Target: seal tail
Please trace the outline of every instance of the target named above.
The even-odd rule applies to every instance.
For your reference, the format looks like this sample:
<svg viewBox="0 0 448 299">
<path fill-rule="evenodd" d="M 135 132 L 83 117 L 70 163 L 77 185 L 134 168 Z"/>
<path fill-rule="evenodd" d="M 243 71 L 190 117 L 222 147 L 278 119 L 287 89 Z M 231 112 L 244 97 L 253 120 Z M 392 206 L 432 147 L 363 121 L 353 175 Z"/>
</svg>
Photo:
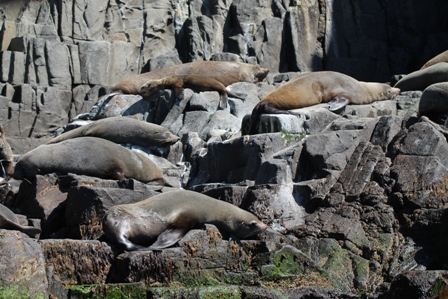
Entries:
<svg viewBox="0 0 448 299">
<path fill-rule="evenodd" d="M 228 98 L 227 93 L 221 93 L 220 95 L 219 108 L 223 110 L 225 110 L 227 108 L 228 104 Z"/>
<path fill-rule="evenodd" d="M 263 101 L 257 104 L 252 111 L 250 119 L 250 124 L 248 134 L 251 135 L 256 134 L 257 132 L 257 127 L 260 120 L 260 115 L 266 110 L 265 107 L 267 104 L 267 102 L 263 102 Z"/>
</svg>

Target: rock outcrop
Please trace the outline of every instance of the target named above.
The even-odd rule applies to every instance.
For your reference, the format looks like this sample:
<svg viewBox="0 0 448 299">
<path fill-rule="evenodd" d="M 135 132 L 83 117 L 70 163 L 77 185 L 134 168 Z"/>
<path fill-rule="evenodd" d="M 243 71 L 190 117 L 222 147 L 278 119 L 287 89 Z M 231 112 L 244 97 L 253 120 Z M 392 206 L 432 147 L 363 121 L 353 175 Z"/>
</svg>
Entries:
<svg viewBox="0 0 448 299">
<path fill-rule="evenodd" d="M 447 224 L 448 132 L 446 128 L 417 113 L 421 91 L 403 92 L 393 100 L 348 106 L 339 114 L 331 113 L 324 104 L 296 110 L 296 115 L 262 115 L 259 126 L 260 134 L 247 136 L 248 115 L 263 96 L 302 71 L 329 69 L 344 72 L 361 80 L 386 81 L 392 74 L 413 72 L 430 58 L 445 50 L 447 3 L 410 1 L 407 5 L 378 1 L 345 3 L 334 1 L 204 1 L 200 2 L 160 1 L 54 1 L 10 1 L 0 5 L 1 22 L 0 119 L 14 154 L 23 154 L 62 132 L 99 118 L 125 116 L 162 125 L 181 138 L 169 147 L 141 147 L 130 144 L 124 146 L 144 153 L 164 171 L 165 187 L 132 180 L 106 180 L 73 174 L 36 176 L 36 180 L 12 181 L 2 185 L 0 201 L 22 216 L 23 225 L 38 226 L 43 230 L 38 241 L 16 231 L 0 230 L 2 262 L 0 291 L 27 293 L 35 297 L 69 298 L 117 292 L 143 298 L 206 298 L 212 296 L 239 298 L 399 298 L 443 298 L 448 292 L 446 282 L 448 257 L 445 252 Z M 210 224 L 192 230 L 174 247 L 156 251 L 123 252 L 103 236 L 101 221 L 107 210 L 114 205 L 134 202 L 177 188 L 190 189 L 233 204 L 251 212 L 270 227 L 267 231 L 248 240 L 238 240 Z M 172 90 L 165 90 L 148 98 L 137 95 L 119 95 L 103 98 L 117 81 L 137 73 L 194 60 L 228 60 L 255 63 L 270 69 L 267 81 L 257 84 L 240 82 L 229 86 L 233 91 L 248 94 L 245 99 L 229 98 L 229 110 L 218 110 L 219 93 L 185 90 L 183 99 L 177 99 Z M 431 18 L 423 18 L 426 11 L 432 11 Z"/>
</svg>

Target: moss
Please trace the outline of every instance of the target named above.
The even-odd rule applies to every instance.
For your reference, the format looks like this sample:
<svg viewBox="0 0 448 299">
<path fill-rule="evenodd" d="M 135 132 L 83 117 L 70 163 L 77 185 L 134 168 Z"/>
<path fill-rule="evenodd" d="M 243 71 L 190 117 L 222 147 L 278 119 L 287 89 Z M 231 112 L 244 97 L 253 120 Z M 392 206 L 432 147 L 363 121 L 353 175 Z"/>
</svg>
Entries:
<svg viewBox="0 0 448 299">
<path fill-rule="evenodd" d="M 433 296 L 434 297 L 438 297 L 442 298 L 442 296 L 440 296 L 442 292 L 445 294 L 446 294 L 447 284 L 444 279 L 442 279 L 439 277 L 433 284 L 429 292 L 429 294 Z"/>
<path fill-rule="evenodd" d="M 168 299 L 173 298 L 189 298 L 212 299 L 216 298 L 225 299 L 240 299 L 242 295 L 240 290 L 238 286 L 215 286 L 211 287 L 195 287 L 191 288 L 171 287 L 166 287 L 150 288 L 148 292 L 152 297 L 159 298 L 164 298 Z"/>
<path fill-rule="evenodd" d="M 303 129 L 302 128 L 302 132 L 298 134 L 297 133 L 293 133 L 283 130 L 280 133 L 280 135 L 285 144 L 288 144 L 292 142 L 298 142 L 303 139 L 306 135 L 306 131 Z"/>
<path fill-rule="evenodd" d="M 67 287 L 71 298 L 88 299 L 142 299 L 146 298 L 146 291 L 145 287 L 143 283 L 133 283 L 131 284 L 118 284 L 96 285 L 81 285 L 71 286 Z"/>
<path fill-rule="evenodd" d="M 284 247 L 275 254 L 272 265 L 267 265 L 262 267 L 262 273 L 263 279 L 270 281 L 278 281 L 284 279 L 293 277 L 299 275 L 307 275 L 311 272 L 315 272 L 322 273 L 311 260 L 304 254 L 300 251 L 292 247 Z"/>
<path fill-rule="evenodd" d="M 30 291 L 26 288 L 15 285 L 3 285 L 5 286 L 0 286 L 0 299 L 12 299 L 10 298 L 19 299 L 44 299 L 47 297 L 42 293 L 38 294 L 34 294 L 32 295 Z"/>
<path fill-rule="evenodd" d="M 195 275 L 193 274 L 189 276 L 186 275 L 182 277 L 179 281 L 182 285 L 190 287 L 203 286 L 215 286 L 220 284 L 221 283 L 221 279 L 220 279 L 214 275 L 205 274 L 201 274 L 195 277 Z"/>
</svg>

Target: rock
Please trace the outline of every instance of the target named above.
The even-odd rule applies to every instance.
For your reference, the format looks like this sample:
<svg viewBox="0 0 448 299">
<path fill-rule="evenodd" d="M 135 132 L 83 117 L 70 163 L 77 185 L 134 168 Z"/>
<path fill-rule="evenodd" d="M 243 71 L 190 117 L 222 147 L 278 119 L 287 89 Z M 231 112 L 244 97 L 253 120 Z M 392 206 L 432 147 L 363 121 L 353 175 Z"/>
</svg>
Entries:
<svg viewBox="0 0 448 299">
<path fill-rule="evenodd" d="M 105 283 L 110 269 L 113 263 L 114 258 L 114 254 L 111 248 L 105 243 L 97 241 L 61 240 L 55 240 L 50 239 L 38 241 L 41 245 L 46 267 L 52 267 L 52 271 L 64 285 L 89 284 L 98 284 Z"/>
<path fill-rule="evenodd" d="M 24 293 L 30 295 L 48 296 L 48 283 L 45 268 L 45 261 L 42 249 L 39 243 L 20 232 L 1 229 L 0 232 L 0 249 L 2 263 L 0 267 L 0 275 L 2 282 L 2 289 L 5 284 L 6 289 L 17 294 Z"/>
<path fill-rule="evenodd" d="M 89 283 L 88 292 L 108 293 L 113 290 L 148 289 L 148 297 L 181 297 L 232 296 L 238 298 L 271 298 L 282 297 L 338 298 L 419 296 L 423 298 L 445 295 L 444 277 L 446 268 L 446 176 L 448 130 L 442 126 L 444 120 L 417 116 L 419 103 L 427 100 L 420 91 L 403 92 L 393 100 L 363 105 L 350 105 L 336 114 L 328 110 L 328 103 L 292 111 L 297 115 L 263 115 L 259 135 L 246 136 L 248 121 L 253 108 L 265 95 L 304 71 L 329 70 L 339 71 L 364 81 L 384 82 L 419 69 L 425 61 L 446 49 L 448 34 L 440 30 L 445 27 L 447 7 L 443 1 L 424 2 L 412 0 L 404 6 L 393 1 L 369 2 L 251 0 L 225 1 L 60 1 L 36 1 L 9 1 L 0 3 L 0 123 L 5 127 L 10 145 L 16 157 L 42 144 L 63 130 L 97 118 L 124 115 L 163 125 L 183 139 L 168 148 L 138 148 L 163 168 L 166 187 L 160 188 L 130 180 L 117 181 L 77 176 L 40 176 L 33 182 L 9 180 L 1 186 L 0 201 L 18 213 L 22 222 L 28 225 L 42 225 L 40 244 L 15 232 L 2 230 L 4 245 L 30 248 L 38 273 L 36 283 L 28 276 L 6 275 L 13 285 L 32 284 L 33 293 L 62 298 L 80 296 L 78 290 Z M 184 188 L 207 194 L 251 211 L 270 226 L 268 230 L 249 240 L 238 240 L 210 225 L 193 229 L 174 247 L 158 251 L 121 253 L 113 244 L 102 243 L 101 217 L 108 208 L 116 203 L 131 202 L 176 188 Z M 219 94 L 186 89 L 179 99 L 170 88 L 149 97 L 134 95 L 107 96 L 116 82 L 132 75 L 185 62 L 200 60 L 236 61 L 262 65 L 271 71 L 262 83 L 239 82 L 230 86 L 228 110 L 217 110 Z M 28 267 L 30 256 L 18 252 L 20 267 Z M 45 249 L 46 269 L 42 270 L 41 248 Z"/>
<path fill-rule="evenodd" d="M 408 271 L 394 278 L 391 284 L 390 289 L 388 292 L 379 297 L 383 299 L 390 298 L 406 297 L 407 298 L 436 298 L 434 297 L 442 298 L 447 295 L 448 288 L 445 281 L 446 271 Z"/>
</svg>

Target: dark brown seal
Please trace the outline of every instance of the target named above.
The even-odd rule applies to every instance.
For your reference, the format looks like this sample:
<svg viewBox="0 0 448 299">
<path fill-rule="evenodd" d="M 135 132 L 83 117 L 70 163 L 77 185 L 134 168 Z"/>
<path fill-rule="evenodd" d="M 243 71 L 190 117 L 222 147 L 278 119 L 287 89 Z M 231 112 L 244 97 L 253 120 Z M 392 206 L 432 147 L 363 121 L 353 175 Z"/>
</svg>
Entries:
<svg viewBox="0 0 448 299">
<path fill-rule="evenodd" d="M 5 130 L 3 126 L 0 126 L 0 131 L 1 135 L 0 140 L 0 162 L 5 180 L 7 180 L 12 176 L 14 169 L 14 162 L 13 153 L 11 148 L 8 142 L 7 142 Z"/>
<path fill-rule="evenodd" d="M 330 71 L 322 71 L 320 72 L 310 72 L 301 74 L 266 95 L 254 108 L 252 112 L 250 124 L 249 134 L 255 134 L 257 125 L 261 114 L 265 113 L 270 114 L 294 114 L 288 110 L 306 107 L 323 103 L 327 103 L 331 101 L 330 106 L 330 110 L 334 111 L 340 109 L 348 104 L 368 104 L 377 101 L 391 99 L 401 91 L 397 88 L 393 88 L 387 84 L 371 82 L 362 82 L 344 74 Z"/>
<path fill-rule="evenodd" d="M 160 194 L 136 203 L 113 206 L 106 214 L 103 223 L 103 229 L 107 237 L 112 241 L 119 244 L 122 248 L 128 251 L 143 249 L 159 249 L 168 247 L 175 244 L 190 230 L 201 224 L 207 223 L 215 225 L 220 228 L 235 235 L 239 238 L 245 238 L 263 231 L 268 227 L 252 214 L 233 205 L 196 192 L 184 190 L 178 190 Z"/>
<path fill-rule="evenodd" d="M 424 69 L 428 67 L 436 64 L 442 62 L 448 62 L 448 50 L 437 55 L 425 63 L 421 68 L 422 69 Z"/>
<path fill-rule="evenodd" d="M 38 174 L 43 174 L 54 173 L 63 174 L 72 173 L 91 176 L 106 179 L 111 179 L 120 180 L 128 178 L 133 178 L 144 183 L 154 181 L 163 184 L 163 174 L 160 168 L 149 159 L 141 154 L 123 147 L 105 139 L 90 137 L 81 137 L 70 139 L 54 144 L 42 145 L 24 154 L 16 163 L 13 177 L 16 179 L 32 179 Z"/>
<path fill-rule="evenodd" d="M 140 91 L 140 95 L 145 96 L 149 96 L 160 90 L 169 88 L 174 90 L 177 97 L 179 98 L 183 98 L 183 89 L 188 88 L 200 91 L 217 91 L 220 95 L 220 102 L 219 107 L 222 109 L 226 109 L 228 100 L 228 96 L 226 88 L 221 82 L 212 78 L 202 76 L 194 75 L 175 75 L 156 80 L 151 80 L 142 85 Z"/>
<path fill-rule="evenodd" d="M 396 83 L 394 87 L 398 88 L 402 91 L 411 91 L 420 90 L 422 91 L 432 84 L 441 82 L 448 81 L 448 63 L 444 62 L 440 62 L 425 68 L 411 73 L 405 76 Z"/>
<path fill-rule="evenodd" d="M 268 72 L 268 69 L 255 65 L 244 63 L 225 61 L 197 61 L 195 62 L 187 63 L 166 68 L 159 69 L 133 76 L 121 81 L 114 86 L 113 91 L 128 94 L 139 94 L 142 85 L 151 80 L 156 80 L 176 75 L 196 75 L 214 79 L 227 86 L 237 82 L 252 82 L 254 83 L 262 81 L 266 76 Z"/>
<path fill-rule="evenodd" d="M 1 204 L 0 205 L 0 229 L 16 230 L 20 231 L 26 234 L 31 237 L 36 237 L 34 236 L 42 232 L 39 228 L 37 228 L 29 226 L 25 226 L 21 225 L 16 215 L 9 209 L 5 206 Z"/>
<path fill-rule="evenodd" d="M 47 144 L 51 144 L 74 138 L 88 136 L 101 138 L 109 140 L 115 143 L 124 144 L 131 144 L 145 147 L 154 146 L 168 146 L 177 142 L 179 138 L 166 128 L 162 126 L 126 117 L 111 117 L 92 122 L 62 134 L 48 141 Z"/>
<path fill-rule="evenodd" d="M 440 116 L 446 119 L 448 112 L 448 82 L 442 82 L 431 85 L 424 90 L 420 99 L 419 103 L 418 112 L 418 116 L 427 116 L 431 119 L 435 120 Z"/>
</svg>

